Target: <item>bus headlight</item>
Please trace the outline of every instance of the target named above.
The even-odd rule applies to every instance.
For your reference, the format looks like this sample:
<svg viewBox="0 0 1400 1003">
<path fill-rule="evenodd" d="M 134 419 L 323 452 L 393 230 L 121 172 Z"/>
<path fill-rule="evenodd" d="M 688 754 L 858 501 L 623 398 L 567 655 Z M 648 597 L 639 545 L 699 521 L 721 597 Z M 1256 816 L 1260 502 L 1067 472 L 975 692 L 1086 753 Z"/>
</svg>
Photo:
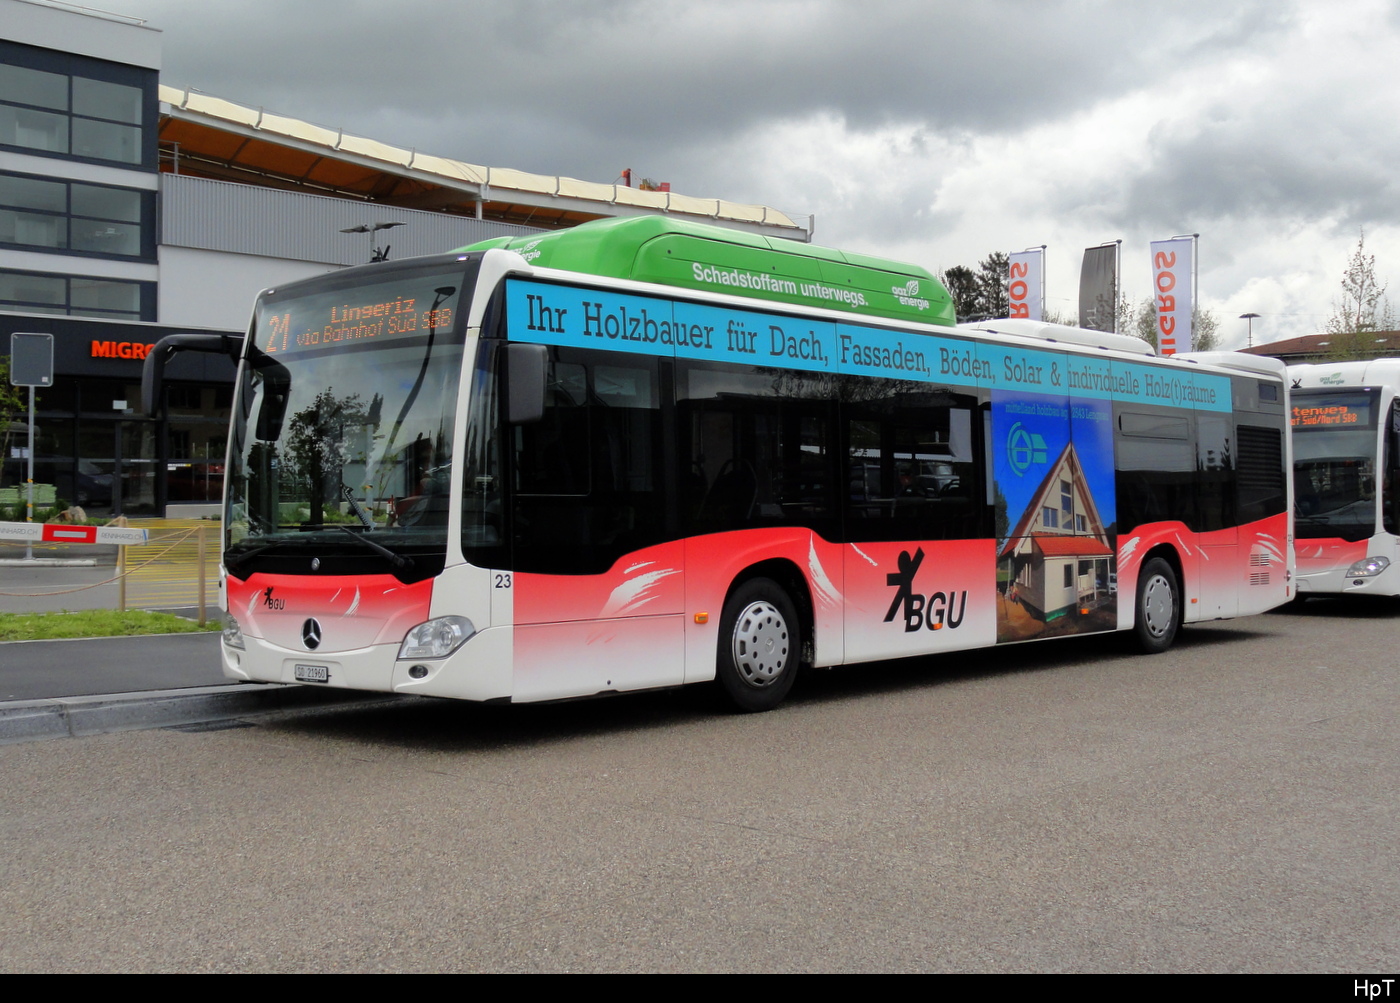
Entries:
<svg viewBox="0 0 1400 1003">
<path fill-rule="evenodd" d="M 1346 573 L 1346 578 L 1367 578 L 1377 576 L 1389 567 L 1390 560 L 1383 556 L 1371 556 L 1353 564 Z"/>
<path fill-rule="evenodd" d="M 445 616 L 421 623 L 408 631 L 398 654 L 398 659 L 441 658 L 449 656 L 476 633 L 474 625 L 469 619 L 458 616 Z"/>
<path fill-rule="evenodd" d="M 223 643 L 229 647 L 244 650 L 245 646 L 243 635 L 237 620 L 230 614 L 225 613 L 223 621 L 222 636 Z"/>
</svg>

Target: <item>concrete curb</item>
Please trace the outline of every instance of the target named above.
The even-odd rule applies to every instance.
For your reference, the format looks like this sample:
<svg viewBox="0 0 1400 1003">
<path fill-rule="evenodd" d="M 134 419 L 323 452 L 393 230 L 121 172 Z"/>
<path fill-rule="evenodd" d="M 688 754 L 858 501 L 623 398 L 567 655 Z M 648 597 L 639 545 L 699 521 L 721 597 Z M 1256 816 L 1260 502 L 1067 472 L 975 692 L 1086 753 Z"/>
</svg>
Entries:
<svg viewBox="0 0 1400 1003">
<path fill-rule="evenodd" d="M 37 567 L 95 567 L 97 562 L 93 559 L 73 558 L 35 558 L 31 559 L 19 558 L 0 558 L 0 566 Z"/>
<path fill-rule="evenodd" d="M 216 722 L 285 710 L 370 700 L 398 699 L 395 695 L 339 690 L 312 689 L 304 686 L 233 684 L 229 685 L 118 694 L 41 699 L 0 704 L 0 745 L 54 738 L 82 737 L 114 732 Z"/>
</svg>

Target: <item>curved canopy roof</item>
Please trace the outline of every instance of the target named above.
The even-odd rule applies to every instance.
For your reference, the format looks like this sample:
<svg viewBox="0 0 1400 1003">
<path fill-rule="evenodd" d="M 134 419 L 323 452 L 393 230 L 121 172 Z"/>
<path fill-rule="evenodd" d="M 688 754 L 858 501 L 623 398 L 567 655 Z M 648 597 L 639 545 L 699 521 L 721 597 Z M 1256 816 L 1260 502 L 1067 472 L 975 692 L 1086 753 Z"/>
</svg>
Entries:
<svg viewBox="0 0 1400 1003">
<path fill-rule="evenodd" d="M 810 229 L 772 207 L 731 202 L 477 165 L 405 149 L 244 106 L 197 91 L 160 86 L 161 169 L 231 181 L 339 196 L 416 209 L 434 210 L 547 228 L 569 227 L 591 219 L 657 213 L 713 222 L 746 231 L 806 240 Z"/>
</svg>

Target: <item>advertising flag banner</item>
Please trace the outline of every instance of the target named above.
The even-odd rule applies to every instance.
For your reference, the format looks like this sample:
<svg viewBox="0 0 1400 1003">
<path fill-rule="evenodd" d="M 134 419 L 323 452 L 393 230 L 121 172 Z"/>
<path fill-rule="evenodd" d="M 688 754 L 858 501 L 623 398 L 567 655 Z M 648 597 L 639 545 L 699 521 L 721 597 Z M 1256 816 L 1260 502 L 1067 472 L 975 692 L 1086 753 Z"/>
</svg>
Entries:
<svg viewBox="0 0 1400 1003">
<path fill-rule="evenodd" d="M 1117 246 L 1110 244 L 1085 249 L 1083 258 L 1079 296 L 1079 326 L 1086 329 L 1112 332 L 1115 328 L 1117 291 L 1116 274 Z"/>
<path fill-rule="evenodd" d="M 1190 351 L 1192 343 L 1192 315 L 1193 311 L 1192 266 L 1193 240 L 1188 238 L 1151 242 L 1154 295 L 1159 355 L 1174 355 L 1178 350 Z"/>
<path fill-rule="evenodd" d="M 1009 254 L 1008 294 L 1010 307 L 1009 314 L 1010 318 L 1024 318 L 1038 321 L 1042 320 L 1043 280 L 1043 249 L 1037 249 Z"/>
</svg>

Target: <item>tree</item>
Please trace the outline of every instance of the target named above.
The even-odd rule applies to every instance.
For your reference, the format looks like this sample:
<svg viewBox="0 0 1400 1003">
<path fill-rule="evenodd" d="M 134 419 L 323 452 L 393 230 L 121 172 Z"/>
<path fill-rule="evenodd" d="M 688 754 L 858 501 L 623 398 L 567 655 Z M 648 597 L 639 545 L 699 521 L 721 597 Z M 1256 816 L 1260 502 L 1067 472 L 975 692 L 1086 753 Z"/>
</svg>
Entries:
<svg viewBox="0 0 1400 1003">
<path fill-rule="evenodd" d="M 1135 310 L 1129 309 L 1129 318 L 1122 327 L 1122 331 L 1148 342 L 1156 351 L 1159 347 L 1158 338 L 1159 333 L 1155 299 L 1149 296 Z M 1190 346 L 1178 346 L 1180 351 L 1213 351 L 1219 348 L 1219 322 L 1211 310 L 1203 310 L 1198 306 L 1192 311 L 1192 337 Z"/>
<path fill-rule="evenodd" d="M 1004 252 L 994 252 L 980 262 L 977 277 L 978 307 L 987 318 L 1003 318 L 1008 316 L 1010 311 L 1009 290 L 1009 255 Z"/>
<path fill-rule="evenodd" d="M 1202 352 L 1213 351 L 1219 349 L 1219 323 L 1213 312 L 1196 307 L 1193 311 L 1192 320 L 1192 351 Z"/>
<path fill-rule="evenodd" d="M 1366 255 L 1364 247 L 1364 230 L 1361 230 L 1355 250 L 1348 260 L 1341 282 L 1342 297 L 1333 303 L 1333 313 L 1326 325 L 1331 356 L 1338 359 L 1359 358 L 1374 354 L 1374 341 L 1371 332 L 1394 329 L 1394 316 L 1385 294 L 1387 284 L 1377 281 L 1375 273 L 1375 255 Z"/>
<path fill-rule="evenodd" d="M 955 266 L 943 272 L 942 281 L 953 300 L 955 311 L 960 322 L 1007 317 L 1010 310 L 1008 287 L 1009 281 L 1009 256 L 1003 252 L 994 252 L 980 262 L 976 271 L 964 266 Z"/>
<path fill-rule="evenodd" d="M 943 272 L 942 281 L 952 299 L 956 315 L 960 321 L 968 319 L 978 311 L 977 276 L 966 266 L 955 266 Z"/>
<path fill-rule="evenodd" d="M 3 473 L 4 460 L 10 456 L 10 441 L 20 419 L 26 413 L 27 407 L 25 396 L 21 388 L 11 385 L 9 377 L 10 361 L 8 356 L 0 357 L 0 473 Z"/>
<path fill-rule="evenodd" d="M 1147 342 L 1155 351 L 1158 347 L 1158 331 L 1156 310 L 1154 298 L 1148 296 L 1132 314 L 1132 318 L 1128 325 L 1123 331 Z"/>
</svg>

